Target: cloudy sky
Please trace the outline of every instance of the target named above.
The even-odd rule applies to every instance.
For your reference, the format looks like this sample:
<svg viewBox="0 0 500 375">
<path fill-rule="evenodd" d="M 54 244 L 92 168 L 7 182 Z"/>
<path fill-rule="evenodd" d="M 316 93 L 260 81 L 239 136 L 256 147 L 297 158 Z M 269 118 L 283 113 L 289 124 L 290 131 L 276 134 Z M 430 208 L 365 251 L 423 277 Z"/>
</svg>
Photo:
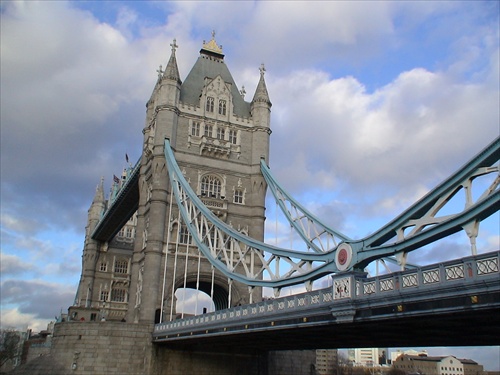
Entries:
<svg viewBox="0 0 500 375">
<path fill-rule="evenodd" d="M 170 55 L 170 44 L 175 37 L 179 46 L 177 57 L 181 75 L 184 79 L 197 58 L 203 40 L 209 40 L 215 28 L 217 42 L 223 46 L 226 61 L 239 88 L 244 86 L 250 101 L 258 81 L 260 64 L 265 62 L 267 87 L 272 101 L 271 167 L 274 175 L 298 199 L 329 224 L 352 238 L 361 238 L 381 227 L 462 165 L 499 135 L 499 1 L 425 2 L 338 2 L 243 2 L 25 1 L 1 2 L 1 326 L 32 327 L 36 332 L 72 303 L 79 278 L 87 211 L 101 175 L 109 189 L 112 175 L 121 173 L 127 153 L 134 162 L 140 157 L 145 108 L 157 76 L 158 65 L 165 65 Z M 423 264 L 470 254 L 467 237 L 462 233 L 442 241 L 439 252 L 432 248 L 412 254 L 411 262 Z M 498 213 L 480 226 L 479 253 L 499 249 Z M 488 369 L 500 369 L 497 355 L 486 355 L 492 358 Z M 268 227 L 268 238 L 274 237 L 272 225 Z"/>
</svg>

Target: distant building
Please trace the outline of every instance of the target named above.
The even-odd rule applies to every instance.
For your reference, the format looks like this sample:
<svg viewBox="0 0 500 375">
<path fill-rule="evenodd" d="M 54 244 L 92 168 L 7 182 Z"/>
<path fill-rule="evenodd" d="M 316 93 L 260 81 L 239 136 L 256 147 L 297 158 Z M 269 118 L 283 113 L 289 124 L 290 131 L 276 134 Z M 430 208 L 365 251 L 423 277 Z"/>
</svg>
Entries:
<svg viewBox="0 0 500 375">
<path fill-rule="evenodd" d="M 317 349 L 316 352 L 316 373 L 319 375 L 332 375 L 337 373 L 338 361 L 338 349 Z"/>
<path fill-rule="evenodd" d="M 485 374 L 483 366 L 470 359 L 459 359 L 453 356 L 435 356 L 417 355 L 401 354 L 393 363 L 393 367 L 403 371 L 408 374 L 442 375 L 481 375 Z"/>
<path fill-rule="evenodd" d="M 348 349 L 348 360 L 356 366 L 368 366 L 366 367 L 388 364 L 388 349 L 384 348 L 360 348 L 356 349 Z"/>
<path fill-rule="evenodd" d="M 428 355 L 427 350 L 416 351 L 416 350 L 411 349 L 403 351 L 404 350 L 399 349 L 391 351 L 390 355 L 391 363 L 392 363 L 400 356 L 404 354 L 415 356 L 426 356 Z"/>
<path fill-rule="evenodd" d="M 7 344 L 6 340 L 8 335 L 14 340 L 15 345 L 9 349 L 10 353 L 5 353 L 10 357 L 0 368 L 0 373 L 8 372 L 16 368 L 22 364 L 29 362 L 35 358 L 49 354 L 52 342 L 52 337 L 54 326 L 54 322 L 50 322 L 46 329 L 37 334 L 32 334 L 31 329 L 24 331 L 3 330 L 1 334 L 0 346 L 4 351 Z"/>
</svg>

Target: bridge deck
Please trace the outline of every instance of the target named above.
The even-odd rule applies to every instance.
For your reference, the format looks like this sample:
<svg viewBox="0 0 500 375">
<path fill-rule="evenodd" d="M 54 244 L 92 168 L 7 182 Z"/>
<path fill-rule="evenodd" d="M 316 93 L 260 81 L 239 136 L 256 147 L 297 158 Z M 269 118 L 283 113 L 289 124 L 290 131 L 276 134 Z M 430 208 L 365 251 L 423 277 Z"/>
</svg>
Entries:
<svg viewBox="0 0 500 375">
<path fill-rule="evenodd" d="M 156 325 L 153 338 L 156 343 L 173 347 L 197 350 L 219 349 L 229 347 L 244 349 L 258 348 L 272 350 L 380 346 L 415 346 L 498 345 L 500 334 L 500 300 L 499 251 L 463 259 L 373 278 L 366 278 L 358 274 L 337 275 L 333 281 L 333 287 L 293 296 L 233 308 Z"/>
</svg>

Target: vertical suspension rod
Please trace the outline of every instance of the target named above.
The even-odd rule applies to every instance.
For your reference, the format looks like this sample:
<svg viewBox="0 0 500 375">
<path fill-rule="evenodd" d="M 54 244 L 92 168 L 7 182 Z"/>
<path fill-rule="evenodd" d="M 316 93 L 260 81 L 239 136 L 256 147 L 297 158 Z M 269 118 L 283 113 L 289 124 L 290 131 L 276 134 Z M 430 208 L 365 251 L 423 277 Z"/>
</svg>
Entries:
<svg viewBox="0 0 500 375">
<path fill-rule="evenodd" d="M 173 310 L 175 291 L 175 282 L 177 266 L 177 262 L 179 243 L 179 239 L 180 229 L 178 224 L 177 226 L 177 233 L 175 247 L 174 266 L 172 282 L 171 300 L 170 317 L 170 321 L 174 320 L 173 319 Z M 178 223 L 180 222 L 180 212 L 179 210 L 178 217 Z"/>
<path fill-rule="evenodd" d="M 169 212 L 168 224 L 167 233 L 167 238 L 165 250 L 164 275 L 163 273 L 162 297 L 161 299 L 160 320 L 160 324 L 163 320 L 163 315 L 165 295 L 166 273 L 167 273 L 168 251 L 168 247 L 170 242 L 171 232 L 171 222 L 172 208 L 173 190 L 171 186 L 169 205 L 170 203 Z"/>
</svg>

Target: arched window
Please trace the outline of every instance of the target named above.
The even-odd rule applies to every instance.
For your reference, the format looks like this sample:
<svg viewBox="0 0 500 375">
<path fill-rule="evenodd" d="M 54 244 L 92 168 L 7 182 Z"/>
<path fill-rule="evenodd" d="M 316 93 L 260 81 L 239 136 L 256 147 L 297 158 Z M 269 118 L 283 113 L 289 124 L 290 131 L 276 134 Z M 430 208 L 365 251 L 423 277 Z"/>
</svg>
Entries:
<svg viewBox="0 0 500 375">
<path fill-rule="evenodd" d="M 229 142 L 233 144 L 237 144 L 237 131 L 235 130 L 229 130 Z"/>
<path fill-rule="evenodd" d="M 222 127 L 218 127 L 217 130 L 217 139 L 222 140 L 224 140 L 225 136 L 225 129 Z"/>
<path fill-rule="evenodd" d="M 201 187 L 200 192 L 202 196 L 204 196 L 214 198 L 220 198 L 221 188 L 221 183 L 220 179 L 216 177 L 211 175 L 207 175 L 202 178 L 201 183 Z"/>
<path fill-rule="evenodd" d="M 213 125 L 207 124 L 205 124 L 204 131 L 205 138 L 206 137 L 210 137 L 211 139 L 213 132 Z"/>
<path fill-rule="evenodd" d="M 191 135 L 194 136 L 199 137 L 200 135 L 200 123 L 196 121 L 192 123 L 191 131 Z"/>
<path fill-rule="evenodd" d="M 218 111 L 220 115 L 226 115 L 226 100 L 219 100 L 219 106 Z"/>
<path fill-rule="evenodd" d="M 206 106 L 206 111 L 209 112 L 214 112 L 214 98 L 212 97 L 207 97 Z"/>
</svg>

